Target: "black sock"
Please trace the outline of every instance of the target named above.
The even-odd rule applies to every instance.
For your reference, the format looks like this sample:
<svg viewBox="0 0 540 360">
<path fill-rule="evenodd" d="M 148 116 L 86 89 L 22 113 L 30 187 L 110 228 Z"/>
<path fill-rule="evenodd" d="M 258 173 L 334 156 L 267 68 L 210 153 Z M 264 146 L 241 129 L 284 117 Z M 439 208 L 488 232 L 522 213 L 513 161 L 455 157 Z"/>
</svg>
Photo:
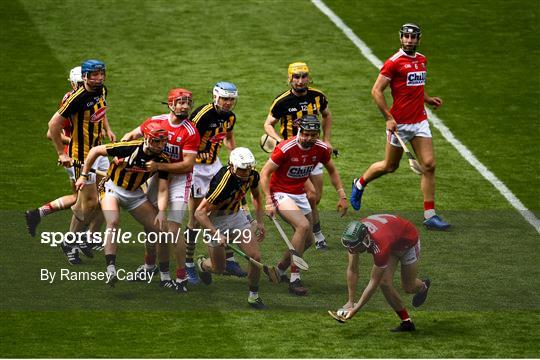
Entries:
<svg viewBox="0 0 540 360">
<path fill-rule="evenodd" d="M 108 254 L 110 255 L 105 255 L 106 265 L 107 266 L 111 265 L 115 265 L 116 259 L 116 255 L 114 254 Z"/>
</svg>

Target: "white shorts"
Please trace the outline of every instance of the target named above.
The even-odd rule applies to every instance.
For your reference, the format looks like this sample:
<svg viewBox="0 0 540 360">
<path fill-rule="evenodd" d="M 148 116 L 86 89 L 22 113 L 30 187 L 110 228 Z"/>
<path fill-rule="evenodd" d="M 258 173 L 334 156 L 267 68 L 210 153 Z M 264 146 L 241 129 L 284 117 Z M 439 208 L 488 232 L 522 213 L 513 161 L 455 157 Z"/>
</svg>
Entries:
<svg viewBox="0 0 540 360">
<path fill-rule="evenodd" d="M 169 196 L 167 220 L 178 223 L 182 223 L 186 211 L 188 207 L 188 203 L 189 199 L 192 182 L 192 173 L 186 174 L 170 174 L 169 179 Z M 156 207 L 158 203 L 157 194 L 158 196 L 159 180 L 157 174 L 148 179 L 148 186 L 146 194 L 150 202 Z"/>
<path fill-rule="evenodd" d="M 288 198 L 294 201 L 295 203 L 302 212 L 303 215 L 306 215 L 312 212 L 309 202 L 305 193 L 301 194 L 290 194 L 282 192 L 276 192 L 272 193 L 272 197 L 277 204 L 278 211 L 279 209 L 279 204 Z"/>
<path fill-rule="evenodd" d="M 129 211 L 133 210 L 140 206 L 148 200 L 145 194 L 140 188 L 134 191 L 129 191 L 123 188 L 116 185 L 109 179 L 104 186 L 104 193 L 102 198 L 109 196 L 115 197 L 118 201 L 121 207 Z"/>
<path fill-rule="evenodd" d="M 93 169 L 95 169 L 106 172 L 108 169 L 110 165 L 110 162 L 107 156 L 99 156 L 92 166 Z"/>
<path fill-rule="evenodd" d="M 409 265 L 414 263 L 418 261 L 420 257 L 420 250 L 421 248 L 420 239 L 419 239 L 416 245 L 408 250 L 400 259 L 402 265 Z"/>
<path fill-rule="evenodd" d="M 323 173 L 323 169 L 324 167 L 322 163 L 318 163 L 314 168 L 311 173 L 311 175 L 315 176 L 324 174 Z"/>
<path fill-rule="evenodd" d="M 431 138 L 432 136 L 428 120 L 426 119 L 419 123 L 409 124 L 398 124 L 398 132 L 401 138 L 404 142 L 408 142 L 415 137 L 424 137 Z M 387 129 L 387 138 L 389 137 L 390 144 L 396 147 L 402 147 L 394 134 L 391 134 Z"/>
<path fill-rule="evenodd" d="M 218 216 L 209 215 L 213 225 L 218 229 L 221 234 L 231 240 L 233 240 L 240 235 L 238 232 L 247 229 L 252 229 L 244 211 L 240 210 L 234 214 Z M 216 240 L 212 240 L 206 243 L 209 247 L 215 247 L 219 245 Z"/>
<path fill-rule="evenodd" d="M 193 182 L 191 196 L 195 198 L 204 198 L 209 188 L 210 182 L 214 175 L 223 167 L 218 157 L 213 164 L 195 164 L 193 170 Z"/>
</svg>

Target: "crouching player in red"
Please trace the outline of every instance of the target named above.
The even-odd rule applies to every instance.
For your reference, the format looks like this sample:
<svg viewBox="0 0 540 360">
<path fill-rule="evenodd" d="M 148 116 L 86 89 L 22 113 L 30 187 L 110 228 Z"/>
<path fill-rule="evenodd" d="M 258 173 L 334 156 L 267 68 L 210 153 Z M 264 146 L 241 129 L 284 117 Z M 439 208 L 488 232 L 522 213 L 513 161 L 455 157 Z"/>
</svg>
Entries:
<svg viewBox="0 0 540 360">
<path fill-rule="evenodd" d="M 304 185 L 315 167 L 320 163 L 327 169 L 331 182 L 339 194 L 338 209 L 343 217 L 347 212 L 348 204 L 339 174 L 330 157 L 331 151 L 330 147 L 319 139 L 320 131 L 320 123 L 315 115 L 305 115 L 298 123 L 299 131 L 296 136 L 279 144 L 274 150 L 270 158 L 261 171 L 261 181 L 263 189 L 266 194 L 266 208 L 268 216 L 273 217 L 277 209 L 280 216 L 294 228 L 294 234 L 291 241 L 296 251 L 301 255 L 314 243 L 314 235 L 312 231 L 312 210 L 308 201 Z M 300 269 L 293 264 L 291 268 L 291 275 L 289 283 L 289 292 L 295 295 L 302 296 L 308 293 L 300 278 Z M 278 266 L 282 279 L 286 279 L 285 271 L 291 264 L 291 254 L 288 249 Z"/>
<path fill-rule="evenodd" d="M 257 261 L 261 259 L 258 243 L 264 239 L 265 231 L 263 220 L 264 211 L 259 188 L 259 174 L 254 168 L 256 161 L 250 150 L 239 146 L 230 152 L 229 165 L 221 168 L 212 178 L 208 192 L 195 212 L 195 218 L 204 227 L 203 235 L 208 234 L 211 240 L 203 239 L 207 245 L 210 257 L 199 256 L 197 263 L 200 279 L 208 286 L 212 280 L 211 273 L 222 274 L 226 271 L 226 248 L 227 244 L 240 247 L 245 254 Z M 258 294 L 260 275 L 260 269 L 251 263 L 248 270 L 248 281 L 249 289 L 248 304 L 255 309 L 261 310 L 266 308 Z M 241 202 L 245 197 L 248 190 L 251 192 L 253 205 L 256 213 L 257 227 L 254 235 L 245 212 L 241 210 Z"/>
<path fill-rule="evenodd" d="M 410 318 L 399 294 L 393 285 L 393 277 L 399 261 L 401 265 L 401 282 L 404 291 L 409 294 L 415 294 L 412 301 L 413 307 L 418 307 L 424 303 L 431 283 L 429 279 L 421 280 L 417 278 L 418 264 L 420 252 L 420 242 L 417 230 L 413 224 L 406 220 L 395 215 L 382 214 L 370 216 L 359 221 L 350 222 L 342 235 L 342 243 L 349 251 L 349 260 L 347 272 L 348 302 L 338 311 L 336 320 L 342 322 L 351 318 L 368 302 L 379 286 L 388 303 L 395 311 L 401 320 L 401 325 L 391 331 L 397 332 L 406 331 L 414 331 L 415 327 Z M 374 261 L 369 282 L 357 303 L 354 303 L 358 278 L 358 263 L 359 253 L 367 252 L 372 254 Z"/>
<path fill-rule="evenodd" d="M 159 171 L 158 212 L 147 198 L 141 187 L 155 172 L 147 171 L 145 166 L 148 161 L 168 162 L 169 158 L 162 152 L 167 143 L 167 130 L 158 123 L 148 123 L 143 129 L 144 140 L 138 140 L 97 146 L 91 149 L 86 159 L 80 176 L 75 185 L 76 189 L 80 190 L 85 185 L 85 181 L 93 164 L 99 156 L 115 156 L 126 160 L 118 164 L 112 163 L 107 174 L 108 180 L 104 185 L 104 190 L 100 197 L 101 207 L 107 224 L 105 233 L 104 246 L 109 286 L 113 287 L 118 280 L 116 266 L 117 241 L 113 241 L 115 230 L 119 228 L 120 206 L 126 209 L 139 223 L 143 225 L 146 232 L 158 233 L 164 228 L 168 203 L 168 180 L 169 176 L 168 172 Z M 169 263 L 168 244 L 158 244 L 160 248 L 159 257 Z M 167 286 L 161 281 L 160 286 Z"/>
</svg>

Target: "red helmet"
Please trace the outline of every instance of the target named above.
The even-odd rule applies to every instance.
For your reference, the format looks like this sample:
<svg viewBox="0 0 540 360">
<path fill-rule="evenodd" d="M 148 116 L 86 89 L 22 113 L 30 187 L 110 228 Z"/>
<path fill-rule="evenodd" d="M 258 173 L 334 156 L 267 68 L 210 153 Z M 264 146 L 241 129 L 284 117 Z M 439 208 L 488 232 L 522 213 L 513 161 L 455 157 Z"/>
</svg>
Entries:
<svg viewBox="0 0 540 360">
<path fill-rule="evenodd" d="M 179 99 L 185 99 L 190 101 L 191 102 L 193 101 L 193 97 L 192 92 L 186 89 L 180 88 L 175 88 L 168 91 L 168 104 L 170 105 L 174 105 L 174 102 Z"/>
<path fill-rule="evenodd" d="M 168 133 L 166 129 L 158 122 L 145 122 L 142 126 L 142 132 L 146 140 L 147 139 L 153 139 L 164 140 L 168 138 Z"/>
</svg>

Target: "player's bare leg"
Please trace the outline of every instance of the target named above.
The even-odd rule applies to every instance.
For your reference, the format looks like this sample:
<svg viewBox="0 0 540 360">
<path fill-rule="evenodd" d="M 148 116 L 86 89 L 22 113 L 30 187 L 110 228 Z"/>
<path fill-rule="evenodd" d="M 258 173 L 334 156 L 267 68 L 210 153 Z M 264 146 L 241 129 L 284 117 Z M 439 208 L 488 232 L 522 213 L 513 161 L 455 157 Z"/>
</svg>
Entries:
<svg viewBox="0 0 540 360">
<path fill-rule="evenodd" d="M 195 198 L 192 196 L 189 200 L 189 216 L 187 229 L 186 246 L 186 251 L 185 262 L 186 270 L 188 277 L 188 281 L 193 284 L 197 284 L 199 282 L 199 278 L 195 266 L 194 259 L 194 255 L 196 246 L 197 236 L 199 236 L 200 226 L 194 216 L 195 211 L 202 201 L 203 198 Z"/>
<path fill-rule="evenodd" d="M 292 226 L 294 230 L 294 233 L 291 239 L 291 242 L 297 252 L 301 256 L 306 248 L 313 243 L 312 221 L 311 214 L 304 215 L 293 200 L 289 198 L 282 200 L 279 204 L 278 212 L 282 218 Z M 296 295 L 302 296 L 307 294 L 307 290 L 303 285 L 301 281 L 300 270 L 293 264 L 291 264 L 291 273 L 289 285 L 289 291 Z M 290 264 L 291 253 L 287 250 L 284 254 L 282 260 L 278 265 L 281 276 L 285 264 Z"/>
<path fill-rule="evenodd" d="M 173 240 L 172 250 L 176 261 L 176 283 L 179 292 L 186 292 L 188 279 L 185 267 L 186 251 L 186 244 L 184 236 L 181 230 L 181 224 L 174 221 L 168 221 L 168 231 L 172 234 Z"/>
<path fill-rule="evenodd" d="M 359 179 L 354 179 L 353 181 L 350 199 L 351 205 L 355 210 L 359 210 L 361 206 L 361 199 L 364 189 L 368 183 L 378 178 L 379 177 L 397 170 L 404 150 L 400 147 L 396 147 L 392 145 L 387 141 L 385 147 L 385 158 L 381 161 L 376 162 L 370 165 L 370 166 Z"/>
<path fill-rule="evenodd" d="M 391 255 L 386 269 L 381 280 L 380 287 L 387 302 L 393 309 L 401 320 L 401 324 L 392 331 L 411 331 L 415 330 L 415 327 L 411 320 L 407 310 L 403 304 L 401 297 L 396 289 L 393 285 L 393 279 L 399 260 L 395 255 Z"/>
<path fill-rule="evenodd" d="M 255 309 L 262 310 L 267 308 L 264 304 L 258 293 L 259 289 L 260 275 L 260 269 L 256 266 L 250 262 L 248 270 L 248 285 L 249 287 L 248 304 Z M 253 233 L 250 229 L 250 234 L 249 238 L 243 237 L 240 245 L 239 246 L 245 254 L 257 261 L 261 262 L 261 255 L 258 243 Z"/>
<path fill-rule="evenodd" d="M 449 228 L 450 224 L 446 223 L 436 214 L 435 207 L 435 168 L 436 166 L 432 138 L 424 137 L 415 137 L 411 140 L 411 144 L 421 164 L 424 168 L 424 172 L 421 177 L 421 188 L 424 199 L 424 224 L 428 229 L 439 230 L 445 230 Z"/>
<path fill-rule="evenodd" d="M 317 250 L 326 250 L 328 247 L 325 237 L 322 233 L 319 214 L 318 205 L 321 201 L 323 189 L 323 175 L 321 174 L 319 175 L 310 175 L 309 179 L 305 185 L 306 194 L 312 210 L 312 218 L 313 226 L 312 230 L 315 238 L 315 242 Z"/>
<path fill-rule="evenodd" d="M 157 243 L 157 257 L 159 262 L 160 282 L 160 286 L 170 288 L 168 287 L 176 288 L 176 287 L 170 276 L 169 267 L 169 260 L 170 254 L 169 247 L 170 245 L 168 240 L 170 237 L 163 235 Z M 148 235 L 150 233 L 154 233 L 159 237 L 160 233 L 166 233 L 153 223 L 158 211 L 156 209 L 148 200 L 141 205 L 129 212 L 144 228 Z"/>
<path fill-rule="evenodd" d="M 101 205 L 106 223 L 106 228 L 104 242 L 104 251 L 107 269 L 107 273 L 109 277 L 108 283 L 112 288 L 117 281 L 116 272 L 116 257 L 118 244 L 113 241 L 115 232 L 119 226 L 120 213 L 118 201 L 114 196 L 104 196 L 101 202 Z"/>
</svg>

